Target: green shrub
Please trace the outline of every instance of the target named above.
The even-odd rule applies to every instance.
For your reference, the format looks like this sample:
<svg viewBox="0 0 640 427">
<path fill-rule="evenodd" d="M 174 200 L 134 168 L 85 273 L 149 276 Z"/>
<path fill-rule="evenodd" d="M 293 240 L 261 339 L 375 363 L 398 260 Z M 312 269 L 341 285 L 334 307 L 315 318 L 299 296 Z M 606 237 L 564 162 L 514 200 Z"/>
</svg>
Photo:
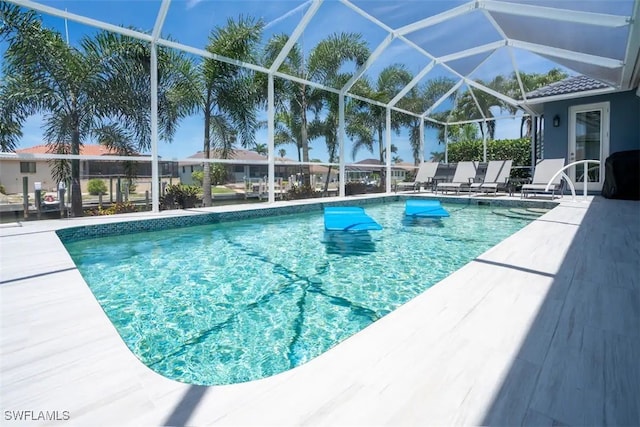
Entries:
<svg viewBox="0 0 640 427">
<path fill-rule="evenodd" d="M 529 139 L 524 138 L 514 139 L 491 140 L 487 141 L 487 161 L 494 160 L 505 160 L 509 159 L 513 160 L 513 166 L 528 166 L 531 162 L 531 143 Z M 448 146 L 448 162 L 471 161 L 483 161 L 483 144 L 482 140 L 459 141 Z M 511 175 L 513 177 L 526 177 L 530 172 L 526 169 L 517 169 L 513 168 Z"/>
<path fill-rule="evenodd" d="M 406 182 L 414 182 L 417 174 L 417 170 L 413 169 L 411 170 L 406 172 L 405 177 L 403 181 Z"/>
<path fill-rule="evenodd" d="M 174 185 L 168 185 L 164 196 L 160 200 L 163 209 L 171 209 L 176 205 L 183 209 L 195 207 L 197 202 L 201 199 L 200 193 L 201 189 L 199 187 L 192 185 L 176 184 Z"/>
<path fill-rule="evenodd" d="M 227 183 L 227 167 L 223 164 L 212 164 L 210 168 L 210 177 L 212 185 L 221 185 Z M 192 172 L 192 179 L 196 185 L 201 187 L 203 183 L 204 171 L 200 170 Z"/>
<path fill-rule="evenodd" d="M 0 186 L 0 193 L 2 194 L 6 194 L 6 190 L 5 188 L 1 183 Z"/>
<path fill-rule="evenodd" d="M 227 183 L 227 169 L 226 165 L 222 164 L 213 164 L 211 168 L 211 181 L 212 185 L 221 185 Z"/>
<path fill-rule="evenodd" d="M 304 184 L 303 185 L 295 186 L 288 191 L 286 195 L 287 200 L 292 200 L 314 198 L 321 197 L 323 192 L 315 191 L 310 185 Z"/>
<path fill-rule="evenodd" d="M 88 190 L 91 195 L 95 195 L 106 194 L 107 192 L 107 188 L 105 182 L 100 179 L 91 179 L 88 183 Z"/>
<path fill-rule="evenodd" d="M 111 215 L 125 213 L 138 212 L 140 209 L 131 202 L 123 202 L 119 203 L 116 203 L 106 208 L 100 208 L 100 207 L 88 210 L 83 213 L 87 216 L 96 216 Z"/>
<path fill-rule="evenodd" d="M 192 172 L 192 179 L 193 181 L 196 185 L 201 187 L 203 183 L 204 172 L 201 170 L 196 171 Z"/>
</svg>

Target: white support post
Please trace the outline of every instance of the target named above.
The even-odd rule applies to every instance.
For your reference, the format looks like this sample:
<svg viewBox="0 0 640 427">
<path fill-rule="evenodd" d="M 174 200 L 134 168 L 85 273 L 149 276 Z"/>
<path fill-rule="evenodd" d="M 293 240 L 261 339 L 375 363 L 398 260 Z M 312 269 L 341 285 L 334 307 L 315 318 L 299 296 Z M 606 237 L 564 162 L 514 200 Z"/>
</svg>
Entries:
<svg viewBox="0 0 640 427">
<path fill-rule="evenodd" d="M 268 203 L 275 203 L 275 154 L 274 156 L 275 149 L 275 145 L 274 141 L 275 131 L 274 82 L 273 74 L 268 74 L 268 106 L 267 110 L 268 122 L 268 197 Z"/>
<path fill-rule="evenodd" d="M 535 166 L 537 161 L 536 156 L 536 141 L 538 138 L 539 115 L 532 118 L 533 122 L 532 123 L 532 130 L 530 138 L 531 140 L 530 146 L 531 150 L 531 157 L 530 172 L 532 178 L 534 169 L 535 171 Z"/>
<path fill-rule="evenodd" d="M 345 99 L 343 94 L 339 94 L 339 122 L 338 133 L 339 155 L 339 197 L 345 197 L 346 193 L 345 189 L 346 179 L 345 156 L 344 138 L 345 126 Z"/>
<path fill-rule="evenodd" d="M 170 0 L 163 0 L 156 19 L 152 33 L 152 37 L 150 45 L 150 70 L 151 110 L 150 115 L 151 137 L 151 155 L 152 159 L 151 163 L 152 175 L 151 193 L 152 197 L 152 212 L 159 212 L 160 187 L 158 141 L 158 69 L 157 46 L 156 42 L 160 36 L 161 32 L 170 4 Z"/>
<path fill-rule="evenodd" d="M 391 192 L 391 138 L 391 109 L 387 107 L 386 112 L 386 181 L 385 185 L 386 189 L 386 194 Z"/>
<path fill-rule="evenodd" d="M 152 198 L 152 212 L 159 212 L 159 172 L 158 161 L 159 157 L 158 152 L 158 99 L 157 95 L 158 89 L 158 73 L 157 48 L 156 44 L 152 42 L 150 48 L 151 52 L 150 63 L 151 111 L 150 117 L 151 121 L 151 154 L 152 160 L 151 164 L 152 178 L 151 188 Z"/>
<path fill-rule="evenodd" d="M 270 68 L 270 73 L 276 72 L 284 61 L 293 47 L 304 32 L 307 26 L 322 4 L 323 0 L 313 0 L 311 5 L 298 24 L 290 36 L 282 49 L 274 61 Z"/>
<path fill-rule="evenodd" d="M 421 165 L 424 161 L 424 154 L 425 140 L 425 136 L 424 132 L 425 126 L 424 119 L 420 117 L 420 147 L 419 162 Z"/>
</svg>

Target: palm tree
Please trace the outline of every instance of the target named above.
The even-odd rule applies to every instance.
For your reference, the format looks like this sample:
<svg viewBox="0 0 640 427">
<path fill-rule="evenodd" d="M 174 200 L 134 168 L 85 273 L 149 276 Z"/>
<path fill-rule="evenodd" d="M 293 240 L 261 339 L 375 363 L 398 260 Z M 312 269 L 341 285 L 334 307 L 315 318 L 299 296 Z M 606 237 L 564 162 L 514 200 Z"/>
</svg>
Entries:
<svg viewBox="0 0 640 427">
<path fill-rule="evenodd" d="M 386 126 L 386 108 L 377 105 L 367 104 L 355 118 L 354 124 L 360 122 L 360 124 L 351 128 L 353 133 L 354 127 L 359 130 L 352 135 L 357 137 L 352 150 L 352 155 L 354 159 L 356 154 L 363 147 L 369 149 L 372 153 L 373 143 L 377 140 L 378 146 L 379 159 L 381 163 L 385 164 L 384 133 Z M 370 99 L 382 102 L 387 103 L 411 81 L 413 77 L 411 74 L 403 65 L 396 64 L 384 68 L 377 79 L 375 88 L 368 87 L 365 80 L 359 92 L 364 92 L 363 95 Z M 391 124 L 393 130 L 398 133 L 403 123 L 402 122 L 400 116 L 393 114 Z M 365 132 L 368 127 L 369 132 Z"/>
<path fill-rule="evenodd" d="M 268 153 L 268 151 L 267 144 L 261 143 L 256 143 L 254 148 L 255 152 L 261 155 L 267 155 Z"/>
<path fill-rule="evenodd" d="M 458 120 L 469 120 L 487 118 L 487 121 L 477 121 L 483 139 L 485 134 L 485 122 L 486 124 L 486 132 L 489 139 L 493 139 L 495 134 L 495 120 L 492 120 L 494 116 L 490 107 L 498 106 L 503 107 L 503 103 L 487 93 L 483 91 L 477 90 L 472 93 L 470 89 L 458 98 L 452 117 Z M 478 79 L 479 84 L 487 85 L 487 84 Z"/>
<path fill-rule="evenodd" d="M 400 101 L 399 106 L 409 111 L 421 113 L 426 111 L 452 88 L 455 83 L 452 79 L 443 77 L 430 80 L 418 88 L 414 88 Z M 409 135 L 414 164 L 418 165 L 420 161 L 420 122 L 422 119 L 410 116 L 406 116 L 409 129 Z M 431 127 L 438 126 L 439 129 L 443 128 L 427 120 L 426 126 Z M 444 116 L 440 118 L 445 120 Z M 452 94 L 449 99 L 453 98 Z"/>
<path fill-rule="evenodd" d="M 567 74 L 558 68 L 553 68 L 545 74 L 520 72 L 520 78 L 525 92 L 529 92 L 566 78 Z M 510 80 L 506 86 L 506 94 L 514 99 L 522 99 L 522 94 L 515 72 L 510 75 Z M 532 128 L 531 116 L 524 116 L 521 118 L 520 137 L 530 137 Z M 512 115 L 517 112 L 517 107 L 511 106 L 507 106 Z"/>
<path fill-rule="evenodd" d="M 7 65 L 2 66 L 3 77 L 0 81 L 0 111 L 4 112 L 0 116 L 0 151 L 14 151 L 18 145 L 22 132 L 22 124 L 30 114 L 30 109 L 20 97 L 12 97 L 7 94 L 20 92 L 20 88 L 28 84 L 28 75 L 19 74 L 15 75 L 7 74 Z M 7 3 L 0 3 L 0 22 L 4 22 L 0 27 L 0 41 L 9 40 L 12 45 L 11 40 L 16 39 L 19 34 L 29 34 L 41 30 L 34 11 L 22 12 L 17 6 L 12 6 Z M 5 52 L 5 61 L 8 54 Z M 30 101 L 35 102 L 35 98 Z"/>
<path fill-rule="evenodd" d="M 324 138 L 328 153 L 328 159 L 329 163 L 334 163 L 338 161 L 338 152 L 337 154 L 338 142 L 339 114 L 339 100 L 337 95 L 329 92 L 322 93 L 326 114 L 324 119 L 317 118 L 310 124 L 308 133 L 311 140 L 322 137 Z M 335 77 L 333 82 L 335 86 L 343 86 L 350 78 L 352 74 L 344 73 Z M 327 171 L 323 192 L 327 194 L 331 174 L 332 166 L 330 165 Z M 347 106 L 345 115 L 349 116 L 349 110 Z"/>
<path fill-rule="evenodd" d="M 287 111 L 280 111 L 275 114 L 275 123 L 274 146 L 277 146 L 291 144 L 296 146 L 298 161 L 302 161 L 301 129 L 298 116 Z"/>
<path fill-rule="evenodd" d="M 116 148 L 123 154 L 130 154 L 135 148 L 144 149 L 150 145 L 149 103 L 143 103 L 150 98 L 149 81 L 150 52 L 147 43 L 103 32 L 93 38 L 84 37 L 78 48 L 66 44 L 58 33 L 43 27 L 39 18 L 32 12 L 23 12 L 17 7 L 2 3 L 0 7 L 0 17 L 4 24 L 0 33 L 1 39 L 10 42 L 4 56 L 3 68 L 4 82 L 0 87 L 0 100 L 9 118 L 2 118 L 2 148 L 14 148 L 24 120 L 35 113 L 45 113 L 44 139 L 51 152 L 78 155 L 82 144 L 94 136 L 101 142 Z M 182 103 L 185 99 L 177 90 L 184 88 L 172 62 L 182 57 L 159 50 L 159 57 L 159 123 L 161 136 L 168 140 L 175 129 L 175 123 L 189 108 Z M 54 176 L 61 180 L 71 179 L 72 216 L 82 216 L 82 197 L 80 183 L 80 161 L 73 159 L 70 170 L 66 161 L 54 163 Z"/>
<path fill-rule="evenodd" d="M 279 149 L 278 153 L 280 158 L 285 158 L 286 154 L 286 150 L 281 148 L 282 149 Z"/>
<path fill-rule="evenodd" d="M 443 152 L 431 152 L 430 155 L 431 161 L 436 162 L 443 162 L 445 158 L 445 153 Z"/>
<path fill-rule="evenodd" d="M 197 69 L 198 77 L 191 82 L 193 86 L 197 90 L 196 107 L 204 116 L 204 139 L 203 150 L 205 159 L 210 159 L 212 149 L 216 149 L 221 158 L 229 158 L 233 153 L 234 145 L 239 137 L 242 145 L 248 147 L 255 143 L 255 131 L 259 125 L 256 116 L 256 108 L 260 99 L 260 94 L 256 86 L 256 79 L 252 72 L 242 67 L 207 58 L 200 63 Z M 263 23 L 249 18 L 238 17 L 237 21 L 229 18 L 224 27 L 217 27 L 211 32 L 206 49 L 211 53 L 248 62 L 256 62 L 257 48 L 262 33 Z M 211 206 L 211 188 L 210 163 L 205 161 L 203 168 L 203 206 Z"/>
<path fill-rule="evenodd" d="M 346 33 L 332 34 L 320 42 L 311 51 L 306 59 L 300 45 L 296 43 L 291 50 L 279 70 L 286 73 L 300 77 L 306 80 L 315 81 L 328 85 L 335 81 L 342 66 L 353 60 L 357 66 L 362 65 L 369 55 L 369 51 L 365 42 L 360 34 Z M 319 113 L 322 109 L 325 95 L 323 91 L 303 83 L 277 79 L 278 85 L 275 89 L 277 94 L 278 103 L 276 107 L 279 113 L 277 118 L 286 120 L 280 122 L 288 131 L 282 141 L 293 142 L 301 149 L 303 162 L 309 162 L 309 126 L 311 121 L 309 117 L 310 113 Z M 276 35 L 268 42 L 265 52 L 265 63 L 271 64 L 280 52 L 288 40 L 288 35 Z M 305 180 L 310 176 L 306 172 Z M 285 132 L 280 133 L 283 137 Z"/>
</svg>

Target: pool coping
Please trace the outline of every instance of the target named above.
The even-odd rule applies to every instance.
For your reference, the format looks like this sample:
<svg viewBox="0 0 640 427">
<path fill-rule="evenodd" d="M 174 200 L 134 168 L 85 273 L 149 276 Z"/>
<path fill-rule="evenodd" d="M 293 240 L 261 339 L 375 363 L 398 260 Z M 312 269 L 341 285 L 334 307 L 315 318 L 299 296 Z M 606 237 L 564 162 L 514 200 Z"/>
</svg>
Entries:
<svg viewBox="0 0 640 427">
<path fill-rule="evenodd" d="M 190 212 L 132 215 L 116 218 L 64 220 L 54 224 L 32 223 L 0 229 L 2 248 L 2 361 L 3 386 L 0 395 L 3 410 L 68 411 L 72 422 L 78 425 L 252 424 L 394 424 L 399 423 L 462 424 L 480 424 L 503 377 L 505 367 L 512 359 L 526 329 L 526 323 L 550 286 L 546 275 L 528 275 L 527 270 L 546 270 L 551 274 L 559 269 L 557 255 L 569 243 L 540 248 L 535 242 L 572 236 L 593 199 L 585 203 L 560 200 L 557 207 L 477 258 L 485 261 L 468 264 L 411 301 L 315 359 L 295 369 L 261 380 L 227 386 L 202 387 L 185 385 L 159 376 L 139 362 L 122 341 L 79 274 L 55 232 L 65 228 L 179 215 L 211 214 L 214 208 Z M 506 349 L 475 342 L 473 336 L 448 335 L 425 327 L 430 321 L 450 324 L 453 319 L 461 323 L 468 303 L 474 307 L 504 282 L 526 278 L 528 286 L 524 293 L 531 304 L 517 307 L 525 312 L 510 314 L 522 317 L 502 340 L 508 344 Z M 470 374 L 455 354 L 439 354 L 443 359 L 434 359 L 419 352 L 440 342 L 445 349 L 463 345 L 496 358 L 490 365 L 480 396 L 478 378 L 471 376 L 477 391 L 465 394 L 466 377 L 451 376 L 445 405 L 423 387 L 436 387 L 442 380 L 434 366 L 445 372 L 452 366 Z M 519 264 L 519 269 L 505 271 L 495 263 Z M 336 201 L 357 204 L 368 197 Z M 479 281 L 482 285 L 467 289 L 468 283 Z M 412 407 L 418 402 L 433 412 Z M 414 363 L 410 369 L 402 369 L 402 363 Z"/>
<path fill-rule="evenodd" d="M 190 215 L 171 215 L 148 218 L 142 216 L 129 218 L 116 222 L 101 222 L 89 225 L 73 226 L 57 229 L 56 232 L 63 243 L 105 236 L 123 235 L 136 232 L 155 231 L 167 229 L 259 218 L 322 211 L 323 207 L 356 205 L 363 206 L 400 201 L 412 198 L 421 198 L 445 200 L 449 203 L 515 207 L 539 207 L 549 209 L 557 206 L 559 202 L 542 200 L 491 199 L 466 197 L 441 197 L 416 194 L 395 194 L 380 196 L 372 195 L 368 197 L 355 198 L 326 201 L 316 199 L 300 201 L 294 204 L 286 202 L 282 202 L 278 205 L 257 206 L 253 205 L 240 205 L 239 209 L 220 211 L 211 211 L 211 209 L 192 209 L 184 210 Z"/>
</svg>

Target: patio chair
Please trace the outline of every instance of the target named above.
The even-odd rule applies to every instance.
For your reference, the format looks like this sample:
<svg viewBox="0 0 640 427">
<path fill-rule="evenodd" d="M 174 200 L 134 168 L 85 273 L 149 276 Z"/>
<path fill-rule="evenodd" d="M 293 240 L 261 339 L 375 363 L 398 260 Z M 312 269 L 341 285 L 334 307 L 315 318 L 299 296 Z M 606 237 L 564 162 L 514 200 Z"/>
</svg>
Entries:
<svg viewBox="0 0 640 427">
<path fill-rule="evenodd" d="M 542 160 L 536 165 L 532 182 L 523 185 L 521 191 L 521 198 L 527 197 L 529 193 L 545 192 L 546 186 L 554 175 L 564 166 L 565 160 L 564 158 L 559 158 L 555 159 L 546 159 Z M 555 195 L 555 192 L 561 190 L 562 180 L 562 176 L 558 175 L 553 181 L 550 190 L 552 193 L 552 199 Z"/>
<path fill-rule="evenodd" d="M 462 161 L 457 164 L 453 178 L 451 182 L 438 182 L 436 189 L 436 194 L 439 189 L 443 193 L 446 191 L 455 191 L 458 195 L 461 189 L 470 189 L 471 184 L 474 182 L 478 167 L 478 162 L 466 161 Z"/>
<path fill-rule="evenodd" d="M 512 166 L 512 160 L 493 160 L 488 163 L 486 174 L 482 182 L 475 182 L 470 185 L 471 191 L 482 192 L 486 192 L 493 191 L 496 195 L 499 189 L 506 189 L 510 175 Z"/>
<path fill-rule="evenodd" d="M 420 165 L 415 178 L 413 182 L 400 182 L 396 183 L 396 191 L 401 190 L 405 188 L 411 188 L 415 191 L 419 190 L 422 184 L 430 184 L 435 176 L 438 166 L 438 162 L 422 162 Z"/>
</svg>

